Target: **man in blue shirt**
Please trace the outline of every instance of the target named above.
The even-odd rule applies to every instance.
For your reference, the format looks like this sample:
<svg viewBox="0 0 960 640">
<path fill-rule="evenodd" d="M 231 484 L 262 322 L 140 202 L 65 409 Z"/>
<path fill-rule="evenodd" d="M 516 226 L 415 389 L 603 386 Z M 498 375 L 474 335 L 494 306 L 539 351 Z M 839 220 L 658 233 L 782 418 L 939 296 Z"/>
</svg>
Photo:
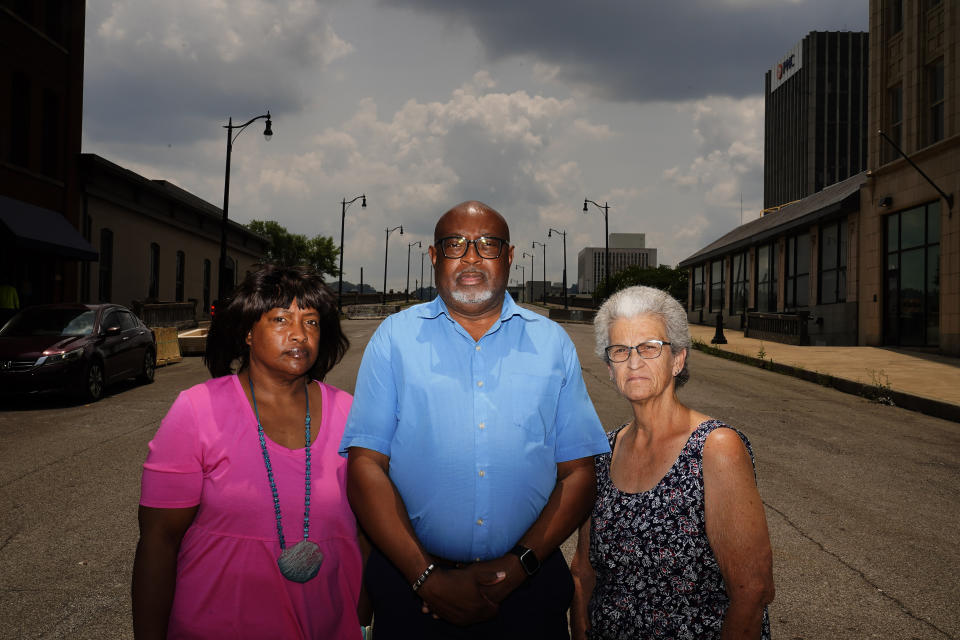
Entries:
<svg viewBox="0 0 960 640">
<path fill-rule="evenodd" d="M 429 248 L 440 296 L 431 303 L 414 306 L 385 320 L 368 343 L 359 371 L 353 405 L 340 449 L 348 455 L 348 497 L 363 529 L 375 546 L 367 565 L 366 584 L 374 609 L 377 638 L 567 637 L 566 614 L 572 595 L 572 580 L 559 546 L 586 516 L 596 493 L 593 456 L 610 448 L 585 388 L 576 352 L 564 330 L 549 319 L 520 307 L 505 292 L 513 254 L 507 223 L 500 214 L 480 202 L 464 202 L 444 214 L 435 227 L 435 244 Z"/>
</svg>

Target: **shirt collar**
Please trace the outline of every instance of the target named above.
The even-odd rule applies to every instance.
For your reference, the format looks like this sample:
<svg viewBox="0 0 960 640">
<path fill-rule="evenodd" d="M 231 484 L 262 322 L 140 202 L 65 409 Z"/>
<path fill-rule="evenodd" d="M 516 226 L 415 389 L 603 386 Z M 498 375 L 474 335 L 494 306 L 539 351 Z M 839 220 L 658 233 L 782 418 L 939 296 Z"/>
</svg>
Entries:
<svg viewBox="0 0 960 640">
<path fill-rule="evenodd" d="M 517 304 L 509 293 L 505 293 L 500 315 L 499 320 L 500 323 L 504 322 L 515 316 L 519 316 L 525 320 L 532 321 L 540 320 L 543 316 L 537 313 L 524 308 Z M 437 295 L 437 297 L 432 301 L 419 306 L 417 313 L 418 317 L 428 319 L 432 319 L 444 314 L 451 320 L 453 320 L 449 313 L 446 305 L 441 296 Z"/>
</svg>

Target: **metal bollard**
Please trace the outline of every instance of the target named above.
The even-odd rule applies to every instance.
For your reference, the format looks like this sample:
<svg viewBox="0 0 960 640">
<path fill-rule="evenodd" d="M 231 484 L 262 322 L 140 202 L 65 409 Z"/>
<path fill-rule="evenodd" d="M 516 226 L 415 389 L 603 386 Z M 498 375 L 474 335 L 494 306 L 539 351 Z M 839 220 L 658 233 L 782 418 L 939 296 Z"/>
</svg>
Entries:
<svg viewBox="0 0 960 640">
<path fill-rule="evenodd" d="M 715 336 L 711 339 L 711 344 L 727 344 L 727 341 L 723 333 L 723 326 L 722 313 L 718 313 L 716 317 L 716 329 Z"/>
</svg>

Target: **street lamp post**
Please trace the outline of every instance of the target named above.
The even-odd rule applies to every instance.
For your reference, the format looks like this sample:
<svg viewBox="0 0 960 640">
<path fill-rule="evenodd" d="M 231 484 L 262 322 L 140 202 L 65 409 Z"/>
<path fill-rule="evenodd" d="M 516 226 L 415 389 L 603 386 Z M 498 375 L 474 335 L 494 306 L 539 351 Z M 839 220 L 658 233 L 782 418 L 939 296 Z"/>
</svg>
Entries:
<svg viewBox="0 0 960 640">
<path fill-rule="evenodd" d="M 421 251 L 421 265 L 420 288 L 418 291 L 418 299 L 423 300 L 423 294 L 422 290 L 425 283 L 424 276 L 424 258 L 430 251 Z"/>
<path fill-rule="evenodd" d="M 398 229 L 400 230 L 400 235 L 403 235 L 403 228 L 401 224 L 398 227 L 384 229 L 386 233 L 385 248 L 384 271 L 383 288 L 381 298 L 381 304 L 386 304 L 387 271 L 387 265 L 389 237 L 392 232 Z"/>
<path fill-rule="evenodd" d="M 524 251 L 521 257 L 525 257 L 529 256 L 531 260 L 531 298 L 530 302 L 535 301 L 535 297 L 534 286 L 533 281 L 535 277 L 534 264 L 534 253 L 528 253 Z"/>
<path fill-rule="evenodd" d="M 563 240 L 563 279 L 562 277 L 564 293 L 564 308 L 568 309 L 568 297 L 567 274 L 566 251 L 566 232 L 550 228 L 548 231 L 548 238 L 552 237 L 552 233 L 557 233 L 562 236 Z"/>
<path fill-rule="evenodd" d="M 525 267 L 518 263 L 515 266 L 515 270 L 521 270 L 521 285 L 520 289 L 521 295 L 521 302 L 523 302 L 525 297 L 524 293 L 525 289 Z"/>
<path fill-rule="evenodd" d="M 609 249 L 608 213 L 609 209 L 609 204 L 605 201 L 604 205 L 600 205 L 596 202 L 585 198 L 584 202 L 583 211 L 588 213 L 588 202 L 594 205 L 599 209 L 603 211 L 605 222 L 605 281 L 609 283 L 610 270 Z"/>
<path fill-rule="evenodd" d="M 230 174 L 232 147 L 235 140 L 246 127 L 258 119 L 266 119 L 264 134 L 265 139 L 269 141 L 272 136 L 272 120 L 269 109 L 266 114 L 254 117 L 241 125 L 232 125 L 232 117 L 228 118 L 228 125 L 222 125 L 227 131 L 227 141 L 226 160 L 222 217 L 218 285 L 218 304 L 222 304 L 228 293 L 226 285 L 227 237 L 229 198 Z"/>
<path fill-rule="evenodd" d="M 406 280 L 405 297 L 407 302 L 409 302 L 409 286 L 410 264 L 411 248 L 415 245 L 422 249 L 422 244 L 420 240 L 408 243 L 408 250 L 407 269 Z"/>
<path fill-rule="evenodd" d="M 541 242 L 533 241 L 532 243 L 532 247 L 534 250 L 538 244 L 543 248 L 542 256 L 543 254 L 543 280 L 544 284 L 542 290 L 542 296 L 541 300 L 546 304 L 546 288 L 547 290 L 546 279 L 545 267 L 546 259 L 546 251 L 547 245 Z"/>
<path fill-rule="evenodd" d="M 365 194 L 355 197 L 351 201 L 342 200 L 341 232 L 340 245 L 339 268 L 338 301 L 338 311 L 342 311 L 342 296 L 343 274 L 344 238 L 345 216 L 346 209 L 357 200 L 362 198 L 361 204 L 362 208 L 366 208 L 367 204 Z"/>
</svg>

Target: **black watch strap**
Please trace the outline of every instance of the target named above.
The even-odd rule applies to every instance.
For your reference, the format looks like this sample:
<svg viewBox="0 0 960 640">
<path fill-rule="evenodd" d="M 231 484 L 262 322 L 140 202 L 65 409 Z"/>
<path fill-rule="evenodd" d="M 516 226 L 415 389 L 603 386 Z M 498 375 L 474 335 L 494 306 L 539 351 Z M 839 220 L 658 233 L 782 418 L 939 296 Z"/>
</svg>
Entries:
<svg viewBox="0 0 960 640">
<path fill-rule="evenodd" d="M 519 544 L 511 549 L 510 553 L 517 555 L 524 570 L 528 576 L 533 576 L 540 568 L 541 564 L 535 553 L 530 549 Z"/>
</svg>

